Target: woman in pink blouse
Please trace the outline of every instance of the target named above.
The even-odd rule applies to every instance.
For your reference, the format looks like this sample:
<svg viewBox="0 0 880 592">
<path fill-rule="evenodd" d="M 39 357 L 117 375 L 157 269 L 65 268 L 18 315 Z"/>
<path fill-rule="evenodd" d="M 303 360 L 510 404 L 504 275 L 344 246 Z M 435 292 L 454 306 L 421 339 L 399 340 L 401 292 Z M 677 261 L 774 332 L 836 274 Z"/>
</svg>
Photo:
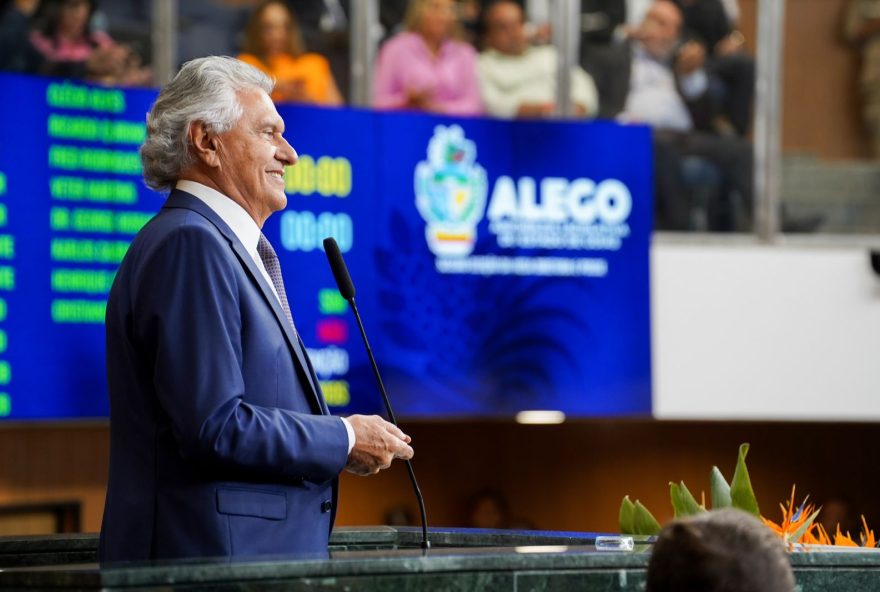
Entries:
<svg viewBox="0 0 880 592">
<path fill-rule="evenodd" d="M 411 0 L 405 19 L 406 30 L 387 41 L 380 50 L 374 84 L 374 106 L 386 109 L 414 109 L 454 115 L 476 115 L 484 113 L 476 73 L 476 52 L 470 45 L 455 39 L 458 28 L 454 0 Z"/>
</svg>

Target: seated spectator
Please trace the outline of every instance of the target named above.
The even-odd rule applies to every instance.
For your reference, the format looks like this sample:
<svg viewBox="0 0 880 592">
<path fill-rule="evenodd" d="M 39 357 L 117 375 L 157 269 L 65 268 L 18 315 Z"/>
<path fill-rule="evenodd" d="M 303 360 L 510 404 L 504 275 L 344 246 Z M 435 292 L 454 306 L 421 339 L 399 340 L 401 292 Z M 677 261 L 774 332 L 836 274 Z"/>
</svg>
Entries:
<svg viewBox="0 0 880 592">
<path fill-rule="evenodd" d="M 483 22 L 486 50 L 480 55 L 478 63 L 478 75 L 484 103 L 489 114 L 499 117 L 545 117 L 554 114 L 558 55 L 555 46 L 530 47 L 527 39 L 523 11 L 519 4 L 512 0 L 498 0 L 487 5 L 483 14 Z M 572 70 L 571 85 L 571 96 L 576 117 L 594 117 L 598 110 L 598 96 L 592 80 L 579 66 Z"/>
<path fill-rule="evenodd" d="M 31 45 L 29 37 L 29 24 L 31 18 L 39 6 L 39 0 L 15 0 L 7 6 L 0 17 L 0 70 L 24 73 L 30 73 L 37 72 L 43 64 L 43 59 L 39 52 Z"/>
<path fill-rule="evenodd" d="M 730 15 L 734 8 L 725 4 L 723 0 L 675 0 L 684 17 L 684 33 L 686 38 L 701 43 L 706 53 L 706 69 L 711 81 L 710 91 L 720 108 L 712 125 L 721 133 L 735 133 L 745 136 L 751 124 L 755 84 L 755 64 L 753 59 L 745 50 L 744 39 L 741 33 L 734 28 Z M 739 9 L 734 0 L 734 6 Z"/>
<path fill-rule="evenodd" d="M 654 128 L 655 187 L 658 229 L 687 230 L 691 228 L 691 201 L 682 171 L 684 160 L 690 157 L 699 157 L 718 168 L 722 181 L 722 203 L 714 204 L 716 212 L 710 218 L 710 230 L 734 230 L 737 220 L 745 220 L 744 226 L 750 222 L 752 206 L 752 152 L 750 144 L 738 136 L 722 137 L 714 132 L 715 109 L 709 90 L 709 78 L 704 67 L 705 53 L 701 45 L 691 42 L 682 44 L 682 14 L 673 0 L 656 0 L 650 7 L 635 39 L 623 50 L 622 69 L 626 74 L 618 78 L 615 88 L 608 93 L 608 110 L 623 121 L 647 123 Z M 742 207 L 737 211 L 733 206 L 735 193 Z"/>
<path fill-rule="evenodd" d="M 627 6 L 625 0 L 581 0 L 581 40 L 582 46 L 592 47 L 612 42 L 619 35 L 625 26 L 625 22 L 627 11 Z"/>
<path fill-rule="evenodd" d="M 477 492 L 467 500 L 465 525 L 470 528 L 489 529 L 511 529 L 511 514 L 508 502 L 504 495 L 498 490 L 488 488 Z"/>
<path fill-rule="evenodd" d="M 380 49 L 374 81 L 374 106 L 386 109 L 414 109 L 454 115 L 476 115 L 484 112 L 476 73 L 476 53 L 472 46 L 457 40 L 460 34 L 453 0 L 411 0 L 405 20 L 406 30 L 388 40 Z"/>
<path fill-rule="evenodd" d="M 653 547 L 646 578 L 646 592 L 676 592 L 691 591 L 712 592 L 795 592 L 795 582 L 793 572 L 782 541 L 769 529 L 754 517 L 739 510 L 730 508 L 703 513 L 686 519 L 676 520 L 664 527 Z"/>
<path fill-rule="evenodd" d="M 880 0 L 850 0 L 845 13 L 844 32 L 847 39 L 861 51 L 860 78 L 863 123 L 869 135 L 871 152 L 875 158 L 880 158 Z"/>
<path fill-rule="evenodd" d="M 36 12 L 35 23 L 30 35 L 30 42 L 42 59 L 37 71 L 46 75 L 80 77 L 105 84 L 126 85 L 145 85 L 151 82 L 152 76 L 149 70 L 141 68 L 138 56 L 125 46 L 115 43 L 106 33 L 91 30 L 90 20 L 97 7 L 94 0 L 44 0 Z"/>
<path fill-rule="evenodd" d="M 351 17 L 352 0 L 286 0 L 287 4 L 295 14 L 304 45 L 310 51 L 324 56 L 329 63 L 332 74 L 342 97 L 348 97 L 350 89 Z M 389 0 L 379 2 L 380 16 L 384 13 Z M 405 4 L 407 0 L 391 0 L 391 4 Z"/>
<path fill-rule="evenodd" d="M 256 2 L 255 0 L 177 0 L 178 18 L 177 57 L 179 65 L 196 58 L 212 55 L 234 55 L 242 45 L 246 24 Z"/>
<path fill-rule="evenodd" d="M 261 4 L 252 15 L 247 26 L 244 47 L 245 52 L 237 57 L 243 61 L 260 69 L 276 79 L 276 86 L 271 97 L 277 102 L 294 102 L 327 105 L 341 105 L 343 100 L 334 80 L 327 60 L 321 55 L 305 52 L 295 16 L 283 1 L 270 0 Z"/>
</svg>

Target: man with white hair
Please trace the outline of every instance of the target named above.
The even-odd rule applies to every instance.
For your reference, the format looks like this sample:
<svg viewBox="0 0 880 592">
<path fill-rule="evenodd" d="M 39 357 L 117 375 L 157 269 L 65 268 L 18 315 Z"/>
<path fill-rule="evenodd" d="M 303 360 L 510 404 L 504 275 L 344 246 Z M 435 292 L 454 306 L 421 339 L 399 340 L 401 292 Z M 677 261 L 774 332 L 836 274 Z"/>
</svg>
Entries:
<svg viewBox="0 0 880 592">
<path fill-rule="evenodd" d="M 111 408 L 111 463 L 99 554 L 102 562 L 184 557 L 237 557 L 261 554 L 325 554 L 335 514 L 338 474 L 343 468 L 358 474 L 374 474 L 397 458 L 411 458 L 410 437 L 378 416 L 331 417 L 288 306 L 278 258 L 260 228 L 272 213 L 286 207 L 283 170 L 298 158 L 284 137 L 284 123 L 269 97 L 273 83 L 260 71 L 231 58 L 211 57 L 189 61 L 162 91 L 147 118 L 147 138 L 141 149 L 145 180 L 152 189 L 171 192 L 159 214 L 136 236 L 119 270 L 110 293 L 106 316 L 108 377 Z"/>
</svg>

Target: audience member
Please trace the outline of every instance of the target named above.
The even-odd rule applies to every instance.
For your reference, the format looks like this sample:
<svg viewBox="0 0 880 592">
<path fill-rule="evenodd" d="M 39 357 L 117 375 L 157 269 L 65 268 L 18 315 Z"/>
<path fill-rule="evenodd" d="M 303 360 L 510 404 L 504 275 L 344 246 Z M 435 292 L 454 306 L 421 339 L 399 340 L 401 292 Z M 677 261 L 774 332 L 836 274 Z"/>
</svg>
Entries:
<svg viewBox="0 0 880 592">
<path fill-rule="evenodd" d="M 511 515 L 507 501 L 501 492 L 493 489 L 485 489 L 476 493 L 466 502 L 466 525 L 471 528 L 492 529 L 507 529 L 511 527 Z"/>
<path fill-rule="evenodd" d="M 612 42 L 618 36 L 626 21 L 627 6 L 625 0 L 581 0 L 581 43 L 588 48 L 598 44 L 604 45 Z"/>
<path fill-rule="evenodd" d="M 350 8 L 351 0 L 287 0 L 287 4 L 296 16 L 305 47 L 310 51 L 322 55 L 327 59 L 333 76 L 342 97 L 348 97 L 350 80 L 350 50 L 351 15 Z M 389 0 L 379 3 L 381 13 Z"/>
<path fill-rule="evenodd" d="M 36 12 L 30 36 L 30 43 L 42 57 L 38 69 L 40 73 L 52 75 L 82 77 L 101 83 L 125 85 L 144 85 L 149 83 L 152 77 L 150 71 L 140 67 L 139 57 L 127 47 L 116 43 L 105 32 L 92 30 L 90 20 L 96 9 L 95 0 L 44 0 Z"/>
<path fill-rule="evenodd" d="M 861 49 L 861 68 L 860 81 L 863 121 L 869 135 L 872 155 L 876 158 L 880 158 L 880 0 L 850 0 L 845 16 L 844 28 L 847 39 Z"/>
<path fill-rule="evenodd" d="M 5 9 L 0 20 L 0 70 L 25 73 L 38 72 L 44 61 L 41 55 L 30 42 L 29 35 L 30 20 L 40 5 L 40 0 L 14 0 Z"/>
<path fill-rule="evenodd" d="M 153 0 L 123 0 L 125 1 L 102 2 L 92 19 L 93 28 L 104 31 L 116 41 L 130 47 L 140 58 L 142 63 L 151 65 L 153 48 L 152 27 L 145 24 L 152 23 L 153 15 Z"/>
<path fill-rule="evenodd" d="M 682 15 L 673 0 L 656 0 L 650 7 L 642 24 L 624 53 L 622 71 L 628 73 L 619 78 L 608 96 L 609 111 L 623 121 L 647 123 L 653 127 L 657 218 L 657 228 L 672 230 L 686 230 L 691 228 L 691 199 L 681 170 L 685 158 L 698 157 L 715 165 L 721 174 L 723 203 L 713 204 L 712 230 L 733 230 L 737 219 L 750 221 L 752 205 L 752 152 L 750 144 L 740 137 L 723 137 L 715 134 L 712 125 L 716 111 L 709 90 L 709 79 L 704 67 L 705 53 L 701 45 L 695 42 L 682 43 Z M 741 212 L 733 209 L 733 193 L 739 196 Z"/>
<path fill-rule="evenodd" d="M 713 592 L 795 592 L 795 582 L 793 572 L 782 541 L 769 529 L 754 517 L 739 510 L 729 508 L 703 513 L 689 518 L 676 520 L 664 527 L 653 547 L 646 578 L 646 592 L 677 592 L 690 591 Z"/>
<path fill-rule="evenodd" d="M 827 533 L 833 536 L 839 527 L 842 532 L 847 532 L 858 533 L 861 527 L 857 517 L 852 514 L 850 502 L 845 498 L 834 496 L 825 499 L 821 506 L 821 511 L 817 519 Z"/>
<path fill-rule="evenodd" d="M 482 18 L 486 50 L 479 56 L 478 67 L 479 80 L 484 103 L 489 114 L 500 117 L 544 117 L 554 114 L 558 55 L 555 46 L 529 46 L 525 29 L 524 14 L 520 5 L 513 0 L 497 0 L 486 5 Z M 596 89 L 590 76 L 577 66 L 572 72 L 571 83 L 571 97 L 577 117 L 595 116 L 598 110 L 598 99 Z"/>
<path fill-rule="evenodd" d="M 707 55 L 706 70 L 710 77 L 710 89 L 720 109 L 713 124 L 719 132 L 746 135 L 751 123 L 755 81 L 755 64 L 753 58 L 746 52 L 742 34 L 735 29 L 729 15 L 730 9 L 726 7 L 723 0 L 675 0 L 683 14 L 685 38 L 701 43 Z"/>
<path fill-rule="evenodd" d="M 453 0 L 411 0 L 405 19 L 406 30 L 388 40 L 380 49 L 374 83 L 374 105 L 379 108 L 392 109 L 412 109 L 457 115 L 476 115 L 484 112 L 476 72 L 476 53 L 472 46 L 458 40 L 460 33 Z"/>
<path fill-rule="evenodd" d="M 466 502 L 464 523 L 470 528 L 491 529 L 533 530 L 537 527 L 532 521 L 512 514 L 507 500 L 500 490 L 485 488 L 472 495 Z"/>
<path fill-rule="evenodd" d="M 408 506 L 404 504 L 397 504 L 387 509 L 385 513 L 384 524 L 390 526 L 411 526 L 419 523 L 418 521 L 413 515 Z"/>
<path fill-rule="evenodd" d="M 178 2 L 178 62 L 182 64 L 194 59 L 211 55 L 228 56 L 235 55 L 241 47 L 247 20 L 257 0 L 183 0 Z"/>
<path fill-rule="evenodd" d="M 256 67 L 275 78 L 276 85 L 271 97 L 277 102 L 296 102 L 338 106 L 344 102 L 335 82 L 326 58 L 315 53 L 306 53 L 295 15 L 282 0 L 267 0 L 256 9 L 248 22 L 241 60 Z"/>
</svg>

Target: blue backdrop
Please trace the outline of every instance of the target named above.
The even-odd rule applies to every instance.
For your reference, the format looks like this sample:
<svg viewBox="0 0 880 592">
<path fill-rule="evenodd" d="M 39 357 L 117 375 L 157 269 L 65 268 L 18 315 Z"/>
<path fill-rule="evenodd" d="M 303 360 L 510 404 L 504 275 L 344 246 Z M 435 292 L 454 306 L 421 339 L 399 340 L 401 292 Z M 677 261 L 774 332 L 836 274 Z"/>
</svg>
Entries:
<svg viewBox="0 0 880 592">
<path fill-rule="evenodd" d="M 522 409 L 557 409 L 576 416 L 649 415 L 651 394 L 648 246 L 652 221 L 650 138 L 648 128 L 601 123 L 517 122 L 282 106 L 287 138 L 300 154 L 300 163 L 287 171 L 288 208 L 269 219 L 264 230 L 279 252 L 296 323 L 311 354 L 329 402 L 339 412 L 377 412 L 381 405 L 353 317 L 338 296 L 320 244 L 325 235 L 337 237 L 357 287 L 357 301 L 393 403 L 402 417 L 509 416 Z M 153 91 L 104 89 L 52 80 L 0 75 L 5 107 L 0 116 L 0 206 L 0 297 L 7 307 L 0 317 L 0 414 L 11 419 L 95 417 L 107 415 L 102 309 L 118 260 L 140 223 L 161 206 L 162 198 L 142 186 L 136 154 Z M 2 251 L 4 237 L 14 243 L 14 254 Z"/>
</svg>

